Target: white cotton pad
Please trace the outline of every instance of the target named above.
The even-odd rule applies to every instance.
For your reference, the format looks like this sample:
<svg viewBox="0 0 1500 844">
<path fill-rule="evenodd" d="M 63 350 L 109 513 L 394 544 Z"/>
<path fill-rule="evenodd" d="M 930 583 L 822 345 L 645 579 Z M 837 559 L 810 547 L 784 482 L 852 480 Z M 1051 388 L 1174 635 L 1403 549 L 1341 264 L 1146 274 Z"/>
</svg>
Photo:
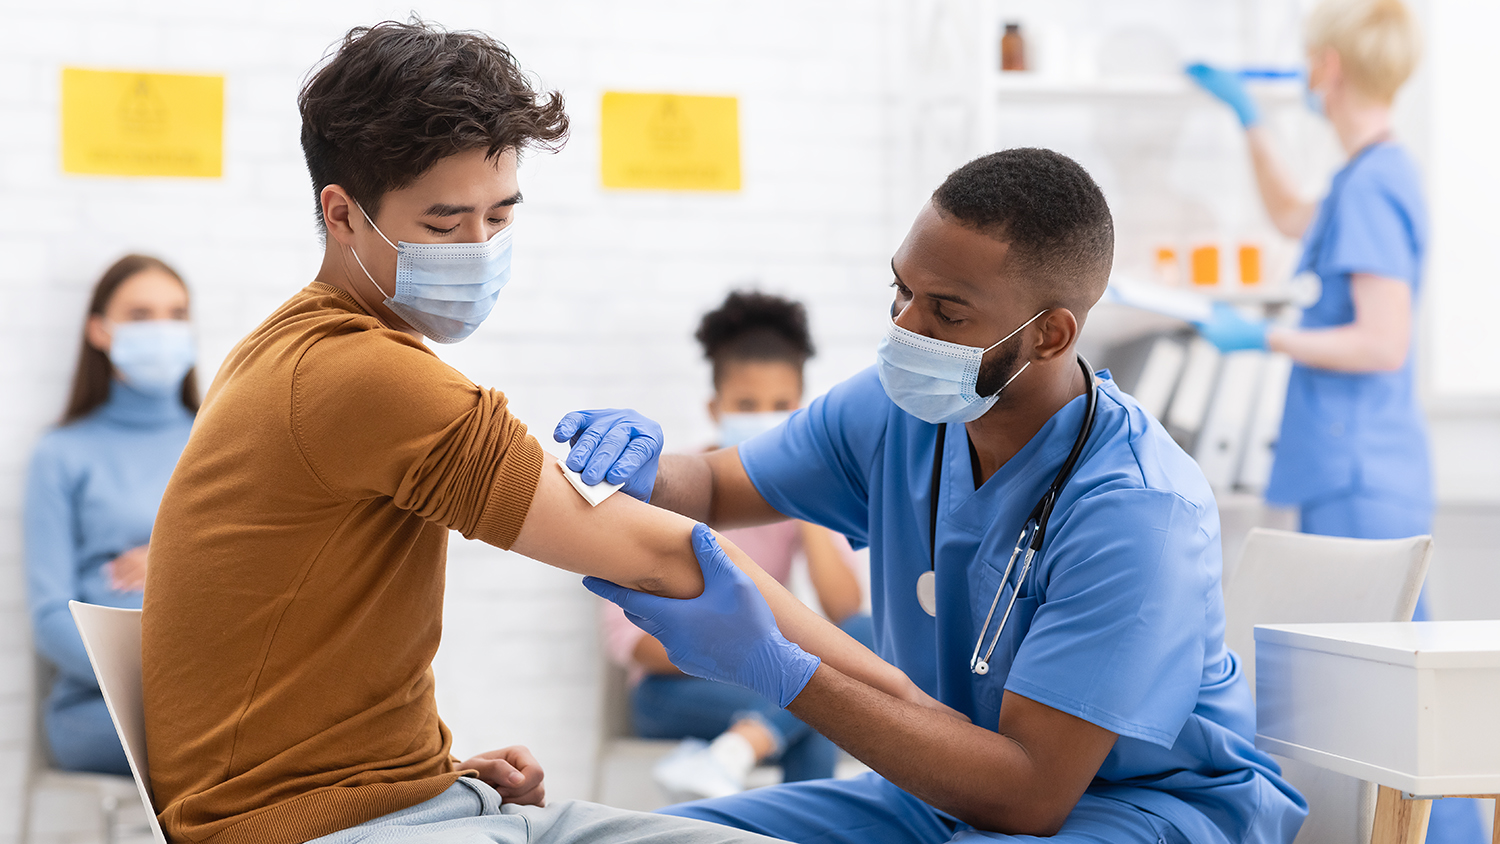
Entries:
<svg viewBox="0 0 1500 844">
<path fill-rule="evenodd" d="M 567 468 L 563 462 L 559 461 L 556 465 L 579 494 L 592 506 L 596 506 L 621 488 L 624 484 L 614 484 L 602 481 L 593 485 L 585 484 L 580 474 Z"/>
</svg>

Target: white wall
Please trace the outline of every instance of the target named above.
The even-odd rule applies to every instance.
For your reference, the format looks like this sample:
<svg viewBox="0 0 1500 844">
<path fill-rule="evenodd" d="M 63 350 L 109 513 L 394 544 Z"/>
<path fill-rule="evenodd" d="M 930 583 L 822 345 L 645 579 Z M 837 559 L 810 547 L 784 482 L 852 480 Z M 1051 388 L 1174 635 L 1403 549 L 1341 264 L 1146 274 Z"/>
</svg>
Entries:
<svg viewBox="0 0 1500 844">
<path fill-rule="evenodd" d="M 578 0 L 552 3 L 448 0 L 419 4 L 421 14 L 454 28 L 482 28 L 509 44 L 527 69 L 568 96 L 575 136 L 563 153 L 526 159 L 515 275 L 494 316 L 473 338 L 442 354 L 481 383 L 501 388 L 543 439 L 564 411 L 580 407 L 626 403 L 661 419 L 671 445 L 687 449 L 707 439 L 708 373 L 691 338 L 697 318 L 733 285 L 752 281 L 807 302 L 821 352 L 809 367 L 810 391 L 821 391 L 871 360 L 888 294 L 886 265 L 898 230 L 886 197 L 892 155 L 886 99 L 887 3 L 864 0 L 787 0 L 765 3 Z M 59 0 L 39 5 L 4 0 L 7 40 L 0 66 L 0 287 L 8 301 L 0 320 L 0 475 L 0 842 L 13 840 L 31 695 L 18 525 L 22 472 L 32 442 L 61 409 L 88 290 L 104 267 L 125 250 L 158 254 L 177 266 L 193 287 L 205 369 L 210 372 L 237 339 L 312 276 L 321 253 L 314 234 L 311 193 L 299 151 L 295 96 L 304 73 L 350 25 L 406 15 L 412 3 L 348 0 L 199 3 L 182 0 Z M 549 771 L 549 795 L 586 797 L 595 717 L 593 600 L 570 575 L 454 537 L 446 634 L 438 665 L 440 704 L 461 755 L 510 743 L 530 743 Z M 60 173 L 57 117 L 60 68 L 64 66 L 226 73 L 226 164 L 221 181 L 66 177 Z M 745 190 L 725 195 L 606 193 L 599 187 L 597 132 L 600 95 L 606 89 L 725 94 L 740 96 Z"/>
</svg>

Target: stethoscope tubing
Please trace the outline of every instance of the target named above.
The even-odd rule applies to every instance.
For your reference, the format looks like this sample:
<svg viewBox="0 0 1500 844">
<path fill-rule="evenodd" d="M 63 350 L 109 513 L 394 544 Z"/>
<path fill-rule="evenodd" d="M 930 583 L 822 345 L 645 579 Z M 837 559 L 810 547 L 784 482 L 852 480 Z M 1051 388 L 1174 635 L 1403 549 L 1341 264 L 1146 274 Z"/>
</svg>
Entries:
<svg viewBox="0 0 1500 844">
<path fill-rule="evenodd" d="M 1023 584 L 1044 541 L 1051 514 L 1063 488 L 1071 474 L 1094 427 L 1097 405 L 1097 385 L 1092 368 L 1080 354 L 1077 360 L 1086 378 L 1086 403 L 1083 421 L 1070 453 L 1046 491 L 1026 519 L 998 586 L 989 611 L 976 639 L 970 663 L 971 673 L 982 676 L 989 673 L 991 659 L 1013 610 Z M 1009 581 L 1017 559 L 1025 549 L 1022 565 L 1009 602 L 982 657 L 980 652 L 1004 590 Z M 935 523 L 934 519 L 934 549 L 935 545 Z"/>
</svg>

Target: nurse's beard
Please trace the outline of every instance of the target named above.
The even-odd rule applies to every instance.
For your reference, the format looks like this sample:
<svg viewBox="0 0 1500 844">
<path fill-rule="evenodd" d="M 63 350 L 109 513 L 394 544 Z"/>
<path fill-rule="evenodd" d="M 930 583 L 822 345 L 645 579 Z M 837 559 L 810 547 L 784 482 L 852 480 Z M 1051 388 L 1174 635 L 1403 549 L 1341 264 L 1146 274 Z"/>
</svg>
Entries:
<svg viewBox="0 0 1500 844">
<path fill-rule="evenodd" d="M 988 397 L 1000 391 L 1015 374 L 1017 361 L 1020 356 L 1019 334 L 1013 347 L 1007 352 L 1005 346 L 998 350 L 994 357 L 982 363 L 976 382 L 975 392 L 982 397 Z"/>
</svg>

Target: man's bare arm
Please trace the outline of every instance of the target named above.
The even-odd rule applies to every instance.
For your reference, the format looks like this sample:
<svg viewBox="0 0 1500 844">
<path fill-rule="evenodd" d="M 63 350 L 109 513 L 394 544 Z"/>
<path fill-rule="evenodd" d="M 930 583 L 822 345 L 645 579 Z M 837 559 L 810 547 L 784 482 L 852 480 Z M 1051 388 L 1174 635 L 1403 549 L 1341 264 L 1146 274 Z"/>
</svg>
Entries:
<svg viewBox="0 0 1500 844">
<path fill-rule="evenodd" d="M 931 711 L 892 698 L 836 670 L 825 662 L 787 709 L 899 787 L 982 831 L 1050 837 L 1059 830 L 1113 747 L 1116 733 L 1011 692 L 1004 692 L 998 733 L 953 719 L 932 717 Z"/>
<path fill-rule="evenodd" d="M 692 520 L 617 493 L 593 508 L 565 480 L 551 456 L 546 454 L 538 487 L 513 551 L 563 569 L 608 580 L 631 589 L 672 598 L 694 598 L 703 591 L 702 571 L 691 544 Z M 922 692 L 904 673 L 884 661 L 802 603 L 732 543 L 719 540 L 732 562 L 749 576 L 770 607 L 784 636 L 839 670 L 894 697 L 937 709 L 946 709 Z"/>
</svg>

